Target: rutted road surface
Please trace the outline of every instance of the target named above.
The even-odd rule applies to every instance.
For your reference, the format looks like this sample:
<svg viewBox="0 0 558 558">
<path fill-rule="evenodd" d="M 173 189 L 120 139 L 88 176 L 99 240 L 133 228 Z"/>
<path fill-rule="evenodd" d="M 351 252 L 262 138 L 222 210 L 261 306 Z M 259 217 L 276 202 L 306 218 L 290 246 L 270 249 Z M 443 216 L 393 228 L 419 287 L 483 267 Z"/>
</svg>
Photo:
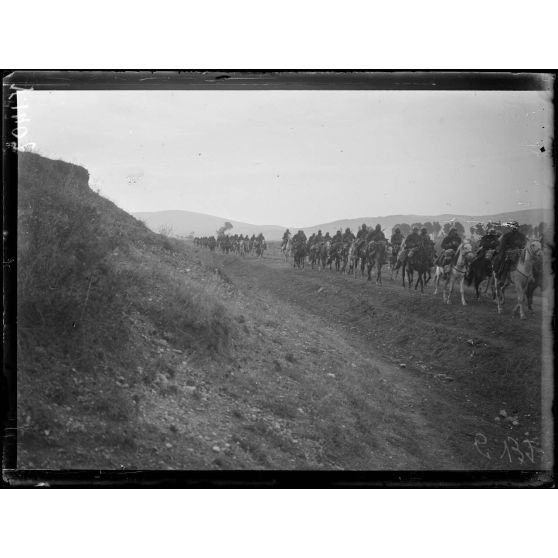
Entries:
<svg viewBox="0 0 558 558">
<path fill-rule="evenodd" d="M 536 302 L 534 314 L 524 323 L 512 318 L 510 305 L 506 306 L 506 314 L 498 317 L 494 305 L 487 299 L 476 302 L 468 292 L 469 307 L 462 307 L 456 294 L 452 306 L 443 305 L 440 294 L 435 298 L 430 287 L 423 293 L 405 290 L 384 271 L 382 286 L 332 271 L 296 270 L 284 262 L 277 250 L 271 249 L 264 259 L 244 258 L 214 254 L 202 250 L 197 253 L 206 264 L 215 266 L 244 295 L 253 300 L 262 295 L 279 303 L 292 315 L 307 320 L 309 326 L 328 336 L 336 336 L 361 356 L 376 373 L 375 383 L 383 388 L 369 394 L 385 416 L 397 415 L 397 420 L 404 423 L 405 439 L 394 439 L 378 425 L 370 434 L 399 447 L 408 456 L 400 455 L 394 468 L 471 469 L 537 469 L 541 468 L 541 328 L 540 298 Z M 385 398 L 386 388 L 394 397 Z"/>
</svg>

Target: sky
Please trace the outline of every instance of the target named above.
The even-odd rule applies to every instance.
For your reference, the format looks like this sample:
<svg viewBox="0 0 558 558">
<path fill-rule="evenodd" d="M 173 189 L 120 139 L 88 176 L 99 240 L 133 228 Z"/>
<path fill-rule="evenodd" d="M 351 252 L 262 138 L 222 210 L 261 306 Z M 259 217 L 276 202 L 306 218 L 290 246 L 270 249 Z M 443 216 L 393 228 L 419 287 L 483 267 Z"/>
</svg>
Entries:
<svg viewBox="0 0 558 558">
<path fill-rule="evenodd" d="M 128 212 L 186 209 L 259 225 L 309 226 L 339 219 L 398 214 L 433 215 L 447 213 L 478 215 L 532 208 L 551 207 L 553 179 L 551 151 L 553 112 L 551 92 L 397 91 L 204 91 L 18 91 L 18 113 L 25 130 L 19 146 L 34 144 L 33 149 L 43 155 L 83 165 L 90 171 L 90 185 Z"/>
</svg>

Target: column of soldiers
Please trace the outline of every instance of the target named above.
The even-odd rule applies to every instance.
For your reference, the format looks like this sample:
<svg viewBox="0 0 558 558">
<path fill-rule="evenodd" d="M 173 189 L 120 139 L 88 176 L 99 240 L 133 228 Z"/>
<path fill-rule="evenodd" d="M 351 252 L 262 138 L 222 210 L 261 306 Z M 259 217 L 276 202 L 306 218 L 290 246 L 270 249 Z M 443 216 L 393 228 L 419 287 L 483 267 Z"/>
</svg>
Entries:
<svg viewBox="0 0 558 558">
<path fill-rule="evenodd" d="M 503 224 L 506 231 L 500 236 L 497 232 L 495 227 L 489 225 L 487 231 L 481 238 L 478 244 L 476 259 L 486 257 L 486 253 L 494 254 L 492 264 L 498 277 L 505 277 L 513 263 L 514 254 L 525 246 L 527 240 L 525 235 L 519 230 L 519 224 L 515 221 Z M 425 227 L 413 227 L 412 231 L 406 238 L 401 232 L 400 228 L 395 228 L 389 242 L 392 251 L 396 256 L 401 250 L 403 260 L 410 250 L 419 248 L 426 249 L 432 256 L 432 263 L 438 265 L 455 263 L 456 253 L 463 240 L 455 227 L 451 228 L 441 242 L 441 252 L 439 256 L 435 257 L 434 243 Z M 293 248 L 304 246 L 307 254 L 311 254 L 324 242 L 331 242 L 331 253 L 346 253 L 353 242 L 358 249 L 372 241 L 387 240 L 379 224 L 372 228 L 363 223 L 355 236 L 348 227 L 343 234 L 340 228 L 332 238 L 327 232 L 324 236 L 321 230 L 307 238 L 304 231 L 300 230 L 292 237 Z M 447 262 L 444 257 L 450 257 Z"/>
<path fill-rule="evenodd" d="M 312 256 L 325 243 L 330 242 L 330 255 L 342 257 L 346 255 L 351 245 L 355 244 L 357 250 L 373 241 L 388 241 L 379 224 L 372 228 L 363 223 L 356 235 L 347 227 L 343 233 L 340 228 L 332 238 L 328 232 L 323 235 L 321 229 L 307 238 L 302 229 L 292 236 L 288 228 L 283 235 L 281 246 L 283 249 L 291 239 L 293 250 Z M 504 278 L 512 266 L 519 250 L 525 247 L 527 240 L 515 220 L 503 225 L 505 232 L 499 235 L 495 226 L 489 225 L 487 231 L 480 239 L 475 260 L 491 255 L 491 263 L 498 278 Z M 400 252 L 403 260 L 410 250 L 420 248 L 429 250 L 432 255 L 432 263 L 441 266 L 455 262 L 456 253 L 463 241 L 455 227 L 451 228 L 441 242 L 441 253 L 434 258 L 434 243 L 425 228 L 414 227 L 406 238 L 399 228 L 395 228 L 389 242 L 392 252 L 396 255 Z M 226 244 L 233 245 L 236 240 L 248 241 L 251 254 L 256 245 L 265 241 L 262 232 L 258 236 L 254 235 L 249 239 L 247 235 L 223 235 L 217 239 L 213 236 L 207 237 L 195 237 L 194 244 L 214 250 L 217 245 L 226 250 Z M 540 242 L 544 242 L 543 235 Z"/>
</svg>

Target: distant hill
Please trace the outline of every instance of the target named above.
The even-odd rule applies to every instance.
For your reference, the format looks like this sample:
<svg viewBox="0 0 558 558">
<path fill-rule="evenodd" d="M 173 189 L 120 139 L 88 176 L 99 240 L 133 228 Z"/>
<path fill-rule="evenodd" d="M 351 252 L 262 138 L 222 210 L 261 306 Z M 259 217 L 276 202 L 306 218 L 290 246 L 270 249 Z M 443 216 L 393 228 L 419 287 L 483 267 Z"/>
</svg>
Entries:
<svg viewBox="0 0 558 558">
<path fill-rule="evenodd" d="M 215 235 L 216 231 L 228 220 L 233 226 L 230 230 L 228 234 L 238 234 L 249 235 L 263 233 L 267 240 L 280 240 L 286 227 L 270 225 L 255 225 L 232 220 L 228 218 L 181 210 L 169 210 L 154 212 L 140 212 L 132 214 L 138 219 L 142 220 L 152 231 L 157 232 L 164 228 L 172 228 L 172 235 L 186 236 L 193 232 L 197 236 L 204 236 Z"/>
<path fill-rule="evenodd" d="M 307 235 L 314 233 L 321 229 L 323 233 L 328 232 L 333 233 L 339 229 L 345 230 L 348 226 L 353 231 L 357 230 L 364 223 L 371 225 L 380 224 L 386 233 L 390 233 L 392 228 L 397 224 L 406 223 L 410 225 L 416 222 L 438 221 L 442 224 L 453 219 L 460 222 L 464 226 L 466 231 L 475 223 L 482 223 L 515 220 L 522 224 L 538 225 L 542 221 L 550 224 L 553 218 L 551 209 L 528 209 L 495 214 L 478 216 L 458 214 L 424 215 L 396 215 L 372 217 L 365 217 L 354 219 L 345 219 L 303 228 Z"/>
<path fill-rule="evenodd" d="M 438 221 L 442 224 L 453 219 L 462 223 L 467 231 L 472 224 L 479 222 L 516 220 L 521 224 L 537 225 L 542 221 L 551 224 L 553 218 L 551 209 L 527 209 L 496 214 L 478 216 L 458 214 L 424 215 L 397 215 L 370 217 L 363 217 L 355 219 L 344 219 L 302 228 L 307 236 L 321 229 L 323 233 L 328 232 L 333 233 L 340 228 L 344 230 L 348 227 L 355 232 L 364 222 L 368 225 L 380 224 L 386 233 L 391 233 L 391 228 L 398 224 L 405 223 L 411 224 L 417 222 Z M 262 232 L 267 240 L 280 240 L 287 226 L 271 225 L 255 225 L 206 214 L 179 210 L 152 212 L 139 212 L 132 215 L 141 220 L 154 232 L 158 232 L 165 228 L 172 228 L 172 235 L 188 236 L 192 231 L 197 236 L 213 235 L 228 220 L 233 226 L 229 234 L 246 234 L 250 235 Z M 289 227 L 292 231 L 299 229 L 295 227 Z"/>
</svg>

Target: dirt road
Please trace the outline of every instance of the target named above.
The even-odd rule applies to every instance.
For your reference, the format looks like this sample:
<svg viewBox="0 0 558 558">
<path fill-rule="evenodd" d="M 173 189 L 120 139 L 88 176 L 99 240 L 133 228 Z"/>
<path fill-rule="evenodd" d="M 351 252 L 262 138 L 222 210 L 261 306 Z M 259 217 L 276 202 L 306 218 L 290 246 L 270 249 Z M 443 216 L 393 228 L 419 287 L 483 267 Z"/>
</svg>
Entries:
<svg viewBox="0 0 558 558">
<path fill-rule="evenodd" d="M 460 469 L 540 469 L 543 452 L 541 448 L 541 299 L 536 299 L 534 313 L 524 322 L 511 318 L 510 302 L 502 316 L 497 315 L 494 304 L 488 298 L 476 302 L 471 291 L 466 293 L 470 305 L 462 307 L 456 294 L 453 303 L 448 306 L 428 287 L 423 293 L 402 288 L 400 282 L 392 282 L 386 269 L 381 287 L 360 277 L 353 278 L 334 271 L 297 270 L 283 260 L 277 246 L 272 246 L 263 259 L 212 254 L 203 250 L 199 252 L 205 262 L 218 268 L 242 294 L 255 300 L 263 295 L 283 305 L 291 315 L 307 320 L 308 326 L 343 341 L 376 371 L 375 384 L 389 387 L 395 397 L 386 399 L 381 389 L 369 394 L 385 415 L 396 414 L 408 436 L 398 444 L 410 455 L 400 457 L 400 466 Z"/>
</svg>

